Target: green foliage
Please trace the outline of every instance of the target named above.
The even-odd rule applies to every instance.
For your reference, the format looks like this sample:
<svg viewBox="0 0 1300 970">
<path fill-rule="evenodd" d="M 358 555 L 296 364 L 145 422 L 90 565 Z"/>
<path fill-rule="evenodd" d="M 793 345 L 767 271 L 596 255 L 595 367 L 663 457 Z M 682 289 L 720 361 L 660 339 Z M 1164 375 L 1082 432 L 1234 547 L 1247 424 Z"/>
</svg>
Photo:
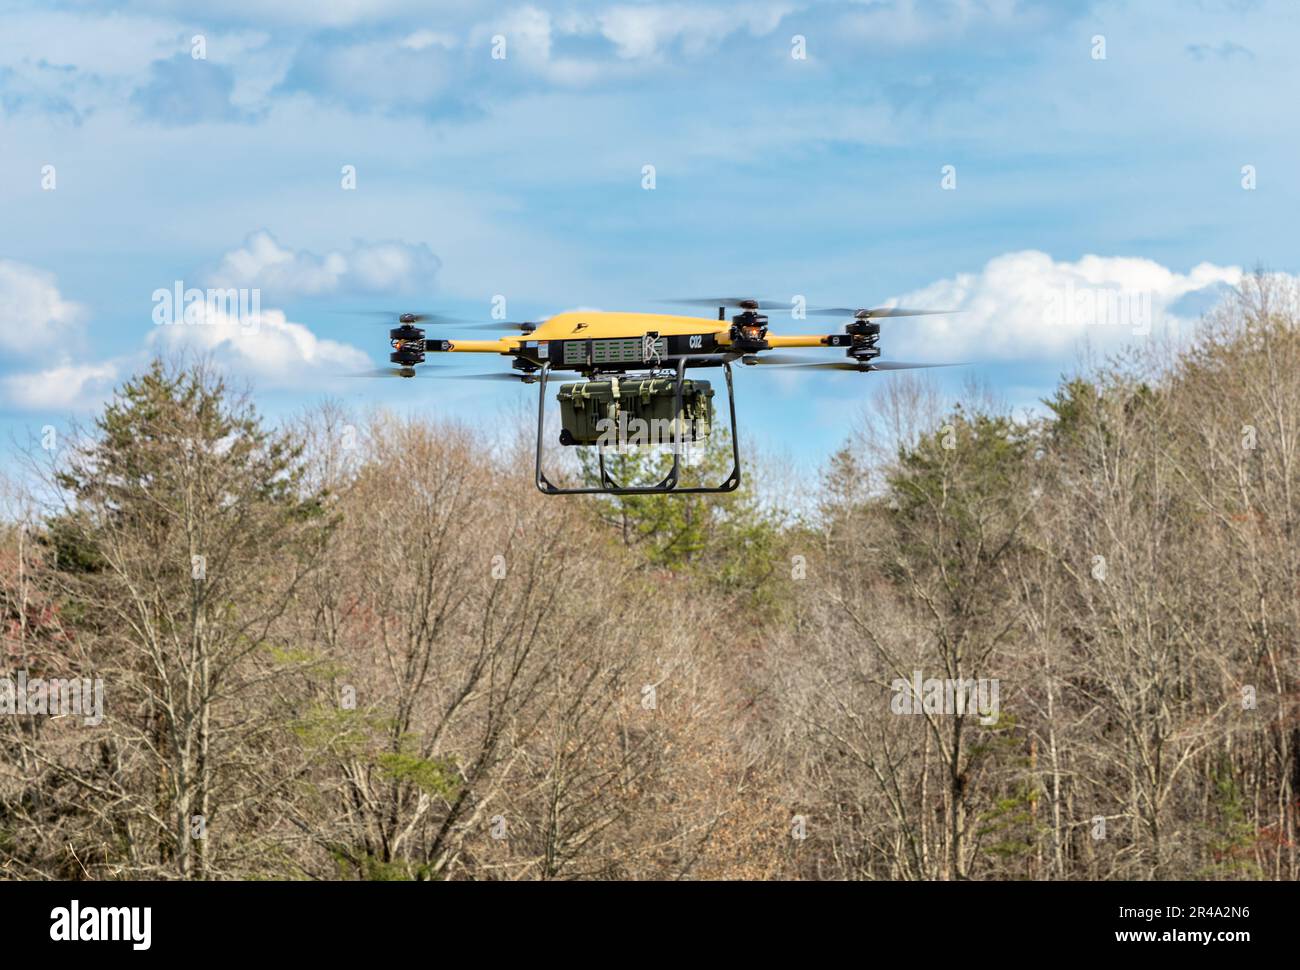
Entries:
<svg viewBox="0 0 1300 970">
<path fill-rule="evenodd" d="M 325 703 L 311 706 L 305 713 L 292 722 L 290 729 L 309 750 L 328 750 L 341 755 L 356 754 L 364 749 L 373 731 L 382 726 L 375 723 L 374 719 L 360 711 L 343 709 L 336 704 Z"/>
<path fill-rule="evenodd" d="M 309 646 L 282 644 L 269 644 L 266 648 L 268 654 L 277 664 L 306 666 L 312 664 L 318 664 L 321 660 L 320 652 Z M 331 675 L 331 668 L 336 674 L 341 668 L 318 667 L 318 672 L 327 677 Z"/>
<path fill-rule="evenodd" d="M 98 434 L 84 458 L 60 473 L 58 482 L 84 504 L 103 508 L 128 521 L 149 514 L 165 518 L 169 505 L 189 496 L 215 509 L 237 512 L 230 502 L 256 500 L 270 507 L 282 507 L 288 514 L 301 514 L 297 491 L 302 472 L 299 462 L 302 447 L 286 435 L 265 430 L 253 405 L 233 399 L 224 381 L 201 366 L 171 367 L 156 358 L 145 373 L 126 382 L 94 423 Z M 197 472 L 202 472 L 202 493 L 193 496 Z"/>
<path fill-rule="evenodd" d="M 396 497 L 390 509 L 344 484 L 335 507 L 368 527 L 374 559 L 356 556 L 364 541 L 329 548 L 319 581 L 309 574 L 329 531 L 325 503 L 305 487 L 295 437 L 272 430 L 206 370 L 155 364 L 121 388 L 85 450 L 71 449 L 60 482 L 72 496 L 71 511 L 48 521 L 25 581 L 44 588 L 66 638 L 56 648 L 108 663 L 123 697 L 94 745 L 54 747 L 58 732 L 11 732 L 5 744 L 50 770 L 14 775 L 0 797 L 0 857 L 22 861 L 8 872 L 76 876 L 67 848 L 98 878 L 127 871 L 176 877 L 430 879 L 453 857 L 456 878 L 511 875 L 479 849 L 483 800 L 500 800 L 521 818 L 508 849 L 520 872 L 549 873 L 548 840 L 580 845 L 571 873 L 677 875 L 718 871 L 771 845 L 770 806 L 794 789 L 833 824 L 834 851 L 807 843 L 795 874 L 896 877 L 899 847 L 923 839 L 917 877 L 1124 878 L 1147 874 L 1240 880 L 1294 874 L 1285 853 L 1290 761 L 1272 728 L 1225 724 L 1205 708 L 1205 692 L 1285 657 L 1295 623 L 1293 545 L 1294 435 L 1282 434 L 1297 399 L 1290 357 L 1255 359 L 1209 347 L 1195 369 L 1170 379 L 1107 372 L 1061 381 L 1042 419 L 1025 422 L 960 407 L 885 463 L 842 448 L 824 469 L 821 513 L 790 527 L 748 467 L 738 493 L 550 500 L 494 493 L 481 518 L 447 517 L 444 549 L 470 563 L 444 587 L 468 604 L 437 632 L 433 665 L 390 689 L 374 639 L 427 621 L 423 598 L 404 591 L 443 577 L 413 563 L 402 542 L 402 485 L 435 492 L 418 462 L 379 483 Z M 995 724 L 898 722 L 876 702 L 875 685 L 899 667 L 1016 678 L 1016 689 Z M 575 544 L 583 555 L 541 575 L 538 609 L 510 599 L 519 570 L 484 603 L 474 600 L 482 522 L 540 501 L 537 519 L 519 519 L 518 537 Z M 541 632 L 519 672 L 527 700 L 493 708 L 501 683 L 492 664 L 453 718 L 440 708 L 499 623 Z M 235 828 L 209 843 L 211 866 L 173 871 L 185 835 L 174 791 L 207 772 L 202 793 Z M 678 651 L 699 656 L 689 678 L 670 678 L 670 707 L 638 741 L 620 708 Z M 1131 587 L 1086 577 L 1098 533 L 1149 555 L 1128 562 Z M 435 443 L 428 456 L 451 485 L 477 488 L 503 469 Z M 609 457 L 612 476 L 628 484 L 661 481 L 671 456 L 645 449 Z M 730 440 L 719 428 L 685 480 L 716 485 L 731 471 Z M 366 706 L 343 710 L 332 695 L 365 663 Z M 1095 843 L 1080 829 L 1091 813 L 1137 820 Z M 607 623 L 555 607 L 598 588 Z M 1276 402 L 1246 383 L 1276 363 Z M 699 842 L 661 838 L 666 804 L 675 830 L 707 832 Z M 806 583 L 789 581 L 789 552 L 808 557 Z M 585 684 L 610 686 L 608 706 L 586 706 Z M 1271 436 L 1243 449 L 1236 435 L 1246 421 Z M 191 581 L 190 553 L 209 554 L 209 579 Z M 199 650 L 210 680 L 192 689 L 190 652 Z M 123 793 L 105 812 L 84 810 L 99 790 Z M 1032 740 L 1052 729 L 1051 763 L 1041 766 Z M 499 747 L 474 749 L 482 727 L 500 725 Z M 664 629 L 705 602 L 707 620 Z M 607 527 L 572 529 L 582 507 Z M 34 616 L 26 591 L 0 591 L 15 603 Z M 377 564 L 403 582 L 370 585 Z M 856 737 L 866 757 L 824 739 Z M 643 776 L 636 767 L 642 747 L 657 759 Z M 883 779 L 861 769 L 868 757 L 891 773 Z M 310 838 L 281 838 L 285 818 Z M 1165 773 L 1153 782 L 1134 769 L 1146 763 Z M 1111 456 L 1124 474 L 1106 491 Z M 693 825 L 726 809 L 724 826 Z M 162 649 L 141 651 L 142 628 Z M 381 462 L 361 456 L 361 477 Z"/>
<path fill-rule="evenodd" d="M 613 528 L 623 545 L 636 549 L 650 565 L 706 575 L 723 590 L 742 591 L 761 598 L 771 594 L 765 585 L 774 568 L 774 559 L 780 543 L 780 528 L 773 515 L 761 507 L 757 484 L 750 479 L 736 492 L 716 494 L 598 496 L 592 504 L 599 518 Z M 607 470 L 615 480 L 625 483 L 659 482 L 671 468 L 672 454 L 649 448 L 629 448 L 626 454 L 609 453 L 606 459 Z M 698 463 L 683 472 L 683 484 L 720 484 L 732 470 L 732 450 L 728 431 L 717 429 L 699 445 Z M 585 480 L 591 485 L 599 482 L 594 449 L 582 449 L 580 456 Z"/>
<path fill-rule="evenodd" d="M 914 447 L 900 449 L 898 467 L 887 479 L 891 497 L 904 516 L 925 516 L 940 508 L 961 522 L 984 500 L 1002 498 L 1012 502 L 1014 488 L 1019 484 L 1024 459 L 1031 449 L 1032 440 L 1025 426 L 1006 417 L 983 414 L 967 415 L 960 404 L 938 431 L 922 437 Z"/>
<path fill-rule="evenodd" d="M 48 520 L 46 541 L 55 551 L 55 568 L 91 579 L 105 570 L 105 549 L 116 549 L 115 571 L 131 570 L 172 587 L 176 595 L 159 601 L 176 606 L 175 614 L 157 618 L 161 630 L 194 621 L 185 604 L 191 599 L 194 556 L 203 556 L 207 575 L 204 604 L 207 621 L 231 616 L 235 605 L 218 590 L 234 568 L 242 572 L 242 583 L 270 586 L 257 576 L 267 572 L 284 574 L 290 560 L 302 561 L 320 547 L 333 524 L 324 517 L 318 495 L 304 494 L 300 443 L 292 434 L 266 429 L 252 403 L 231 393 L 222 379 L 202 364 L 176 365 L 154 359 L 148 370 L 124 383 L 95 422 L 95 433 L 58 473 L 57 482 L 73 499 L 69 510 Z"/>
<path fill-rule="evenodd" d="M 1081 378 L 1075 378 L 1061 384 L 1053 396 L 1043 401 L 1052 413 L 1053 419 L 1049 425 L 1049 435 L 1052 440 L 1067 445 L 1077 443 L 1084 429 L 1088 426 L 1101 402 L 1101 391 L 1095 383 Z"/>
<path fill-rule="evenodd" d="M 53 516 L 48 520 L 40 541 L 53 552 L 53 567 L 68 574 L 89 574 L 101 572 L 105 564 L 101 553 L 88 535 L 84 525 L 76 523 L 71 516 Z"/>
<path fill-rule="evenodd" d="M 1030 429 L 1006 417 L 967 413 L 959 406 L 936 433 L 922 436 L 913 447 L 902 447 L 895 467 L 886 476 L 886 496 L 895 554 L 887 571 L 896 579 L 937 572 L 951 599 L 955 614 L 970 617 L 974 601 L 988 598 L 992 588 L 988 575 L 995 561 L 1010 553 L 1026 503 L 1027 460 L 1036 445 Z"/>
<path fill-rule="evenodd" d="M 453 758 L 424 758 L 406 751 L 381 753 L 376 760 L 387 776 L 396 781 L 411 783 L 426 793 L 451 801 L 458 793 L 461 783 L 460 774 Z"/>
<path fill-rule="evenodd" d="M 331 851 L 331 855 L 338 868 L 340 878 L 347 879 L 355 874 L 364 881 L 389 882 L 423 881 L 430 878 L 432 869 L 428 866 L 415 866 L 403 860 L 385 861 L 370 853 L 353 853 L 340 846 L 335 846 Z"/>
<path fill-rule="evenodd" d="M 834 531 L 838 524 L 861 512 L 871 504 L 871 498 L 867 493 L 867 472 L 851 448 L 845 445 L 831 456 L 821 479 L 823 499 L 819 511 L 828 531 Z"/>
<path fill-rule="evenodd" d="M 980 815 L 980 825 L 975 835 L 982 841 L 983 850 L 1004 859 L 1027 856 L 1033 852 L 1039 831 L 1035 831 L 1033 810 L 1039 796 L 1031 783 L 1023 782 L 1018 784 L 1006 795 L 994 798 L 990 807 Z"/>
<path fill-rule="evenodd" d="M 1249 815 L 1248 806 L 1237 781 L 1228 769 L 1223 768 L 1216 772 L 1214 781 L 1218 822 L 1209 847 L 1214 862 L 1201 873 L 1204 879 L 1261 879 L 1264 875 L 1254 856 L 1258 835 Z"/>
</svg>

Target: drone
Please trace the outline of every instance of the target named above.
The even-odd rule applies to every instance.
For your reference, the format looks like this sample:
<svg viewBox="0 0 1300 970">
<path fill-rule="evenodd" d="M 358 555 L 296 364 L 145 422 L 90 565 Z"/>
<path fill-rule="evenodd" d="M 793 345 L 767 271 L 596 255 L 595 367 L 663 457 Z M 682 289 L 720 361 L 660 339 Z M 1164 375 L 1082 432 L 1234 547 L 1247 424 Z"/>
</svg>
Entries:
<svg viewBox="0 0 1300 970">
<path fill-rule="evenodd" d="M 494 353 L 511 359 L 511 372 L 445 375 L 454 379 L 492 379 L 539 385 L 535 484 L 543 494 L 714 494 L 734 491 L 741 483 L 741 461 L 731 365 L 831 369 L 865 373 L 960 365 L 880 360 L 881 319 L 953 312 L 895 307 L 863 308 L 830 307 L 806 310 L 816 316 L 849 317 L 841 333 L 786 335 L 770 333 L 766 310 L 791 310 L 790 303 L 735 297 L 663 301 L 679 305 L 717 307 L 718 318 L 652 313 L 565 311 L 538 322 L 471 323 L 428 313 L 400 313 L 389 334 L 393 367 L 376 374 L 412 379 L 431 353 Z M 732 471 L 718 486 L 682 486 L 682 450 L 707 437 L 713 427 L 713 389 L 709 381 L 687 378 L 687 371 L 721 367 L 725 380 L 731 429 Z M 598 453 L 599 485 L 559 486 L 543 471 L 543 453 L 547 382 L 558 372 L 573 372 L 577 379 L 560 387 L 561 446 L 596 446 Z M 672 444 L 673 463 L 662 481 L 647 485 L 627 485 L 612 478 L 605 461 L 607 450 L 629 444 Z M 517 331 L 494 339 L 456 339 L 431 336 L 426 331 L 457 326 Z M 843 348 L 844 359 L 820 361 L 773 352 L 789 348 Z"/>
</svg>

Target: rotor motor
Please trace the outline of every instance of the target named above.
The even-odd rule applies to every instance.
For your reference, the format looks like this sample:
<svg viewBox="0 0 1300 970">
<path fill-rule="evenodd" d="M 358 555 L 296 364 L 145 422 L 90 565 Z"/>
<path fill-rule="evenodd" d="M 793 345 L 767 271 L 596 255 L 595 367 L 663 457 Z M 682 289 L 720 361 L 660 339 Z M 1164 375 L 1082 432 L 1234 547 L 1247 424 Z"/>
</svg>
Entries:
<svg viewBox="0 0 1300 970">
<path fill-rule="evenodd" d="M 399 365 L 408 370 L 425 360 L 425 331 L 412 325 L 408 318 L 415 319 L 413 314 L 403 314 L 401 318 L 402 325 L 390 330 L 390 343 L 394 350 L 389 354 L 391 362 Z"/>
<path fill-rule="evenodd" d="M 865 363 L 881 355 L 878 343 L 881 329 L 879 324 L 870 319 L 868 311 L 859 311 L 854 320 L 845 325 L 845 332 L 850 338 L 850 344 L 846 351 L 846 356 L 856 361 Z"/>
<path fill-rule="evenodd" d="M 732 317 L 732 326 L 730 332 L 730 338 L 734 348 L 743 353 L 750 353 L 768 348 L 766 337 L 769 317 L 752 309 L 748 309 Z"/>
</svg>

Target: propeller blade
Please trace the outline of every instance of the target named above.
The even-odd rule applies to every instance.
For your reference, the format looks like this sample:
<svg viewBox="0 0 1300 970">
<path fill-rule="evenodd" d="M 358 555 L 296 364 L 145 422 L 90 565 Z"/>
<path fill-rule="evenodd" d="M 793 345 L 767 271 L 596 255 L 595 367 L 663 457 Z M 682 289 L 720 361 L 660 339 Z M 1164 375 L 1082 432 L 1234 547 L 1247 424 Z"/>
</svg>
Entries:
<svg viewBox="0 0 1300 970">
<path fill-rule="evenodd" d="M 417 377 L 428 379 L 437 376 L 431 373 L 422 373 L 418 371 L 410 373 L 415 368 L 403 368 L 393 367 L 391 368 L 378 368 L 373 370 L 350 373 L 343 376 L 354 378 L 394 378 L 411 379 Z"/>
<path fill-rule="evenodd" d="M 667 304 L 715 308 L 722 306 L 729 306 L 744 309 L 767 310 L 780 310 L 789 311 L 793 309 L 793 304 L 789 301 L 776 301 L 739 297 L 719 297 L 717 298 L 702 298 L 670 299 L 658 301 Z"/>
<path fill-rule="evenodd" d="M 531 332 L 539 326 L 541 322 L 533 321 L 501 321 L 499 322 L 489 323 L 478 325 L 482 329 L 511 329 L 522 332 Z"/>
<path fill-rule="evenodd" d="M 457 322 L 444 324 L 457 329 L 482 330 L 491 330 L 495 331 L 510 330 L 521 332 L 529 332 L 537 326 L 530 322 L 498 321 L 496 322 Z"/>
<path fill-rule="evenodd" d="M 920 363 L 896 361 L 883 361 L 875 360 L 868 363 L 860 363 L 847 360 L 809 362 L 805 359 L 781 356 L 768 355 L 758 358 L 757 363 L 786 368 L 804 368 L 866 372 L 875 371 L 889 371 L 913 369 L 922 369 L 957 366 L 967 366 L 967 362 L 939 363 Z"/>
<path fill-rule="evenodd" d="M 778 369 L 809 369 L 832 370 L 841 370 L 867 372 L 870 368 L 866 366 L 846 361 L 822 361 L 824 362 L 798 363 L 778 363 L 771 366 Z"/>
<path fill-rule="evenodd" d="M 535 329 L 536 324 L 525 322 L 499 321 L 490 323 L 480 322 L 440 322 L 437 326 L 446 326 L 454 330 L 482 330 L 497 331 L 510 330 L 527 333 Z"/>
<path fill-rule="evenodd" d="M 487 373 L 464 374 L 447 374 L 438 376 L 451 380 L 508 381 L 518 383 L 523 382 L 525 375 L 519 372 L 485 372 Z M 536 375 L 531 375 L 536 379 Z"/>
<path fill-rule="evenodd" d="M 443 380 L 480 380 L 522 382 L 525 375 L 518 371 L 478 373 L 458 373 L 444 365 L 424 363 L 416 366 L 421 369 L 392 367 L 352 373 L 345 375 L 349 377 L 370 378 L 390 378 L 411 379 L 415 378 Z M 441 373 L 431 373 L 423 368 L 437 368 Z"/>
<path fill-rule="evenodd" d="M 754 363 L 759 365 L 778 366 L 800 366 L 824 362 L 806 356 L 765 352 L 761 352 L 753 356 Z"/>
<path fill-rule="evenodd" d="M 895 317 L 946 314 L 960 312 L 955 310 L 933 310 L 893 307 L 874 308 L 870 309 L 839 307 L 809 309 L 807 312 L 818 315 L 846 315 L 864 318 L 872 318 Z"/>
<path fill-rule="evenodd" d="M 373 318 L 373 322 L 391 326 L 400 326 L 402 315 L 413 317 L 412 323 L 426 323 L 441 327 L 453 327 L 457 329 L 490 330 L 512 330 L 526 332 L 536 327 L 536 323 L 524 321 L 503 321 L 483 322 L 425 312 L 416 313 L 370 310 L 349 309 L 332 311 L 340 314 Z"/>
<path fill-rule="evenodd" d="M 878 361 L 871 362 L 871 369 L 883 371 L 961 366 L 969 366 L 969 362 L 920 363 L 896 361 Z"/>
<path fill-rule="evenodd" d="M 405 315 L 414 317 L 414 323 L 429 322 L 461 322 L 457 318 L 449 317 L 429 312 L 396 311 L 349 308 L 330 311 L 336 314 L 352 316 L 373 318 L 375 322 L 396 325 L 400 323 L 400 317 Z"/>
</svg>

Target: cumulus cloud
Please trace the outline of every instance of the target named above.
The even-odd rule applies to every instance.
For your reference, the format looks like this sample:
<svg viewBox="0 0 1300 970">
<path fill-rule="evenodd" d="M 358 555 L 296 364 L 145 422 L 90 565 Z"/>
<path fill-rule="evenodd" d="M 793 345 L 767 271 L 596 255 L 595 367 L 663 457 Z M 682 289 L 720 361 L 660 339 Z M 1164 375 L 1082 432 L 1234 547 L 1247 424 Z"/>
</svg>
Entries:
<svg viewBox="0 0 1300 970">
<path fill-rule="evenodd" d="M 434 46 L 450 49 L 457 47 L 457 41 L 455 37 L 449 34 L 425 29 L 419 29 L 405 36 L 400 42 L 400 46 L 407 49 L 418 51 Z"/>
<path fill-rule="evenodd" d="M 982 360 L 993 359 L 1018 360 L 1065 358 L 1085 339 L 1100 347 L 1173 330 L 1189 323 L 1175 312 L 1188 296 L 1239 284 L 1242 269 L 1202 263 L 1183 275 L 1149 259 L 1087 255 L 1074 262 L 1055 260 L 1044 252 L 1027 250 L 1008 253 L 990 260 L 980 271 L 943 279 L 890 301 L 899 305 L 959 310 L 951 315 L 896 319 L 883 323 L 886 357 L 908 357 Z"/>
<path fill-rule="evenodd" d="M 83 314 L 82 306 L 61 297 L 54 274 L 19 262 L 0 259 L 0 350 L 25 355 L 56 352 L 62 340 L 70 335 Z"/>
<path fill-rule="evenodd" d="M 275 94 L 306 94 L 318 100 L 356 112 L 372 111 L 388 115 L 415 114 L 438 119 L 468 117 L 477 111 L 471 104 L 474 85 L 465 84 L 469 72 L 466 51 L 460 50 L 454 37 L 424 29 L 403 35 L 358 40 L 348 32 L 329 32 L 305 40 L 296 49 Z"/>
<path fill-rule="evenodd" d="M 1202 61 L 1213 58 L 1221 60 L 1230 60 L 1234 58 L 1240 58 L 1246 60 L 1255 60 L 1255 54 L 1249 48 L 1231 41 L 1225 41 L 1217 46 L 1199 43 L 1187 45 L 1186 50 L 1191 57 L 1198 61 Z"/>
<path fill-rule="evenodd" d="M 650 6 L 617 5 L 597 15 L 601 34 L 615 46 L 619 56 L 628 59 L 650 59 L 658 57 L 668 47 L 676 43 L 686 55 L 696 55 L 714 50 L 730 35 L 744 30 L 757 37 L 770 33 L 795 6 L 784 4 L 756 4 L 712 8 L 675 4 Z"/>
<path fill-rule="evenodd" d="M 150 348 L 156 352 L 191 350 L 207 353 L 232 372 L 252 377 L 263 387 L 316 387 L 321 378 L 356 371 L 370 366 L 369 358 L 363 351 L 348 344 L 318 337 L 306 325 L 288 320 L 284 312 L 276 309 L 260 310 L 247 316 L 233 316 L 210 305 L 196 304 L 193 313 L 187 321 L 159 327 L 149 338 Z"/>
<path fill-rule="evenodd" d="M 671 50 L 692 57 L 716 51 L 727 38 L 746 33 L 755 37 L 769 34 L 795 6 L 784 2 L 705 7 L 679 3 L 654 7 L 620 4 L 591 12 L 570 10 L 557 15 L 533 5 L 516 6 L 477 25 L 469 33 L 471 49 L 484 49 L 495 36 L 505 37 L 509 61 L 521 64 L 531 75 L 562 87 L 575 87 L 635 76 L 642 67 L 658 67 Z M 565 50 L 582 50 L 581 56 L 560 53 Z M 499 78 L 493 77 L 493 84 L 499 89 Z"/>
<path fill-rule="evenodd" d="M 180 126 L 211 122 L 246 122 L 256 120 L 257 116 L 238 107 L 231 100 L 235 87 L 235 76 L 230 67 L 205 59 L 196 59 L 187 53 L 179 53 L 168 59 L 155 61 L 151 66 L 149 81 L 133 93 L 132 101 L 147 118 L 167 126 Z"/>
<path fill-rule="evenodd" d="M 334 0 L 326 4 L 317 0 L 278 0 L 273 4 L 268 4 L 263 0 L 228 0 L 220 6 L 222 15 L 235 20 L 263 23 L 267 22 L 311 28 L 328 28 L 349 27 L 369 22 L 428 16 L 430 8 L 429 0 Z M 151 0 L 155 6 L 188 10 L 186 0 Z M 437 3 L 436 7 L 446 7 L 454 5 Z"/>
<path fill-rule="evenodd" d="M 108 399 L 119 374 L 116 365 L 111 362 L 103 363 L 63 364 L 30 373 L 15 374 L 0 378 L 0 397 L 8 406 L 25 410 L 82 410 L 94 407 Z"/>
<path fill-rule="evenodd" d="M 454 34 L 421 29 L 404 36 L 356 41 L 342 31 L 324 35 L 301 47 L 281 89 L 302 92 L 355 109 L 375 108 L 390 113 L 416 111 L 431 117 L 474 116 L 485 110 L 486 103 L 506 95 L 536 94 L 538 82 L 570 89 L 631 79 L 663 66 L 670 52 L 692 58 L 715 52 L 730 38 L 768 36 L 796 4 L 768 2 L 707 7 L 682 3 L 653 8 L 629 4 L 554 12 L 534 4 L 508 5 Z M 503 57 L 487 55 L 499 49 L 499 38 L 504 40 Z M 372 71 L 374 63 L 383 63 L 389 69 Z"/>
<path fill-rule="evenodd" d="M 608 76 L 601 61 L 590 56 L 579 57 L 558 55 L 555 49 L 557 44 L 573 38 L 599 35 L 595 19 L 581 13 L 571 12 L 556 16 L 535 6 L 525 5 L 495 15 L 469 29 L 466 49 L 467 59 L 462 61 L 461 70 L 481 76 L 484 90 L 499 96 L 502 92 L 535 93 L 538 78 L 561 87 L 581 87 Z M 489 59 L 478 55 L 496 49 L 498 36 L 505 41 L 504 60 Z"/>
<path fill-rule="evenodd" d="M 329 252 L 321 256 L 284 247 L 268 232 L 263 230 L 250 235 L 242 247 L 225 254 L 210 281 L 214 286 L 261 289 L 276 296 L 310 296 L 348 291 L 371 292 L 407 292 L 430 287 L 440 268 L 440 260 L 424 245 L 390 241 L 370 244 L 358 241 L 350 250 Z"/>
<path fill-rule="evenodd" d="M 1010 31 L 1041 31 L 1054 19 L 1076 15 L 1067 5 L 1009 0 L 995 0 L 985 3 L 972 3 L 967 0 L 876 0 L 870 3 L 850 5 L 847 11 L 834 25 L 837 35 L 856 41 L 866 38 L 879 47 L 900 47 L 955 40 L 980 29 L 996 29 L 1003 37 Z"/>
<path fill-rule="evenodd" d="M 79 322 L 85 317 L 84 307 L 61 296 L 54 274 L 20 262 L 0 259 L 0 349 L 6 356 L 31 357 L 38 355 L 52 362 L 38 371 L 10 374 L 0 377 L 0 399 L 6 406 L 23 410 L 83 409 L 99 403 L 106 398 L 117 375 L 117 369 L 114 363 L 74 363 L 68 349 L 81 346 Z"/>
<path fill-rule="evenodd" d="M 262 307 L 259 292 L 242 301 L 232 291 L 239 288 L 257 289 L 263 284 L 299 292 L 330 292 L 345 284 L 397 291 L 436 268 L 437 261 L 427 249 L 399 243 L 359 244 L 347 253 L 331 253 L 319 258 L 280 247 L 268 233 L 257 233 L 240 249 L 228 254 L 222 264 L 224 279 L 195 303 L 155 312 L 159 322 L 143 348 L 150 352 L 195 351 L 208 354 L 232 372 L 251 378 L 261 387 L 315 388 L 328 377 L 371 367 L 369 356 L 356 346 L 318 336 L 305 324 L 288 320 L 283 310 Z M 81 306 L 61 297 L 54 274 L 10 260 L 0 260 L 0 350 L 13 357 L 40 354 L 49 361 L 38 369 L 0 376 L 0 403 L 22 410 L 92 409 L 108 398 L 114 385 L 140 361 L 130 355 L 107 361 L 77 361 L 83 341 L 69 340 L 85 312 Z"/>
</svg>

